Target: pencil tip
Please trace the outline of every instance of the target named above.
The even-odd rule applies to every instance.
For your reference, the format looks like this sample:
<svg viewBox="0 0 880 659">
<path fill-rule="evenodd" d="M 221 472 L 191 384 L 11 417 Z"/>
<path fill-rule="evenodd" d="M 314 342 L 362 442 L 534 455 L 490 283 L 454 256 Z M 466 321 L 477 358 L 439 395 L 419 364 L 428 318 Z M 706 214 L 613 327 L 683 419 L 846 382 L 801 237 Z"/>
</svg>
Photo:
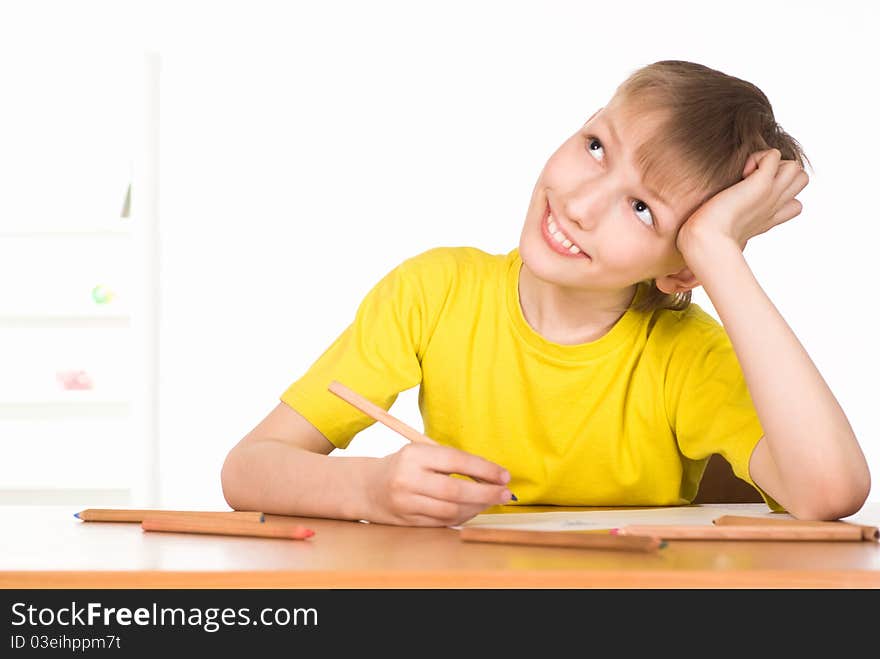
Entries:
<svg viewBox="0 0 880 659">
<path fill-rule="evenodd" d="M 511 500 L 514 501 L 518 501 L 518 499 L 515 494 L 511 493 Z"/>
<path fill-rule="evenodd" d="M 79 513 L 77 512 L 78 513 L 74 513 L 74 517 L 78 518 L 79 520 Z"/>
<path fill-rule="evenodd" d="M 668 544 L 668 542 L 662 539 L 658 547 L 661 549 L 667 546 Z"/>
</svg>

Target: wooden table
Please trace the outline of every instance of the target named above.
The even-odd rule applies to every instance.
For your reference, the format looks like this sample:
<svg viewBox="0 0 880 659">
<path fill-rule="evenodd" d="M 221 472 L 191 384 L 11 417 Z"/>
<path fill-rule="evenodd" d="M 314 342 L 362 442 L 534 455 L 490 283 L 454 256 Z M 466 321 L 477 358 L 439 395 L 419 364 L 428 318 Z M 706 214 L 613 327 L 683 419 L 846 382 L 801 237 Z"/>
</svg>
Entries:
<svg viewBox="0 0 880 659">
<path fill-rule="evenodd" d="M 880 588 L 880 542 L 674 541 L 655 554 L 616 551 L 470 543 L 460 541 L 456 530 L 445 528 L 408 528 L 309 518 L 290 518 L 315 530 L 315 536 L 306 541 L 144 532 L 138 524 L 82 522 L 72 517 L 80 508 L 65 506 L 0 506 L 0 588 L 515 588 Z M 848 521 L 880 526 L 880 503 L 870 503 Z M 764 504 L 743 504 L 730 514 L 767 514 Z M 531 512 L 554 509 L 519 507 L 513 512 Z"/>
</svg>

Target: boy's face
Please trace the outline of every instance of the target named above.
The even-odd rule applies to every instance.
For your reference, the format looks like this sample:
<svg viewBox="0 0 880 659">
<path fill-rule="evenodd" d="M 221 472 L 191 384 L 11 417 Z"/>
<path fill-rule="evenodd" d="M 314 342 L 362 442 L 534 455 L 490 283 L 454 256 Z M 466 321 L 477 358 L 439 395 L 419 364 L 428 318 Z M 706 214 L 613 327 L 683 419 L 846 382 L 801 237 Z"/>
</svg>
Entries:
<svg viewBox="0 0 880 659">
<path fill-rule="evenodd" d="M 608 106 L 597 111 L 584 126 L 562 144 L 547 161 L 535 186 L 520 240 L 519 250 L 524 263 L 539 278 L 570 288 L 605 292 L 622 291 L 641 281 L 656 278 L 658 287 L 666 292 L 684 291 L 697 286 L 676 246 L 677 231 L 699 204 L 701 192 L 697 191 L 687 198 L 661 200 L 645 186 L 634 162 L 635 150 L 657 125 L 656 117 L 629 118 L 613 100 Z M 551 235 L 554 230 L 564 241 L 561 246 Z"/>
</svg>

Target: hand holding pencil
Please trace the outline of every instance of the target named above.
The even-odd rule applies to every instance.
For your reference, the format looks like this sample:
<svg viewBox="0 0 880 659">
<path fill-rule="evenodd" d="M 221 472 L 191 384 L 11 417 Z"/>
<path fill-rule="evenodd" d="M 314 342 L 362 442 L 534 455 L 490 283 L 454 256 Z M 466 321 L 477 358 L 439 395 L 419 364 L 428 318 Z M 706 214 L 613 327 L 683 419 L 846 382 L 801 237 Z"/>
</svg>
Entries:
<svg viewBox="0 0 880 659">
<path fill-rule="evenodd" d="M 330 391 L 372 418 L 394 430 L 411 442 L 395 452 L 370 464 L 364 483 L 367 494 L 365 505 L 369 508 L 366 518 L 373 522 L 412 526 L 454 526 L 470 519 L 490 506 L 507 503 L 513 499 L 513 494 L 506 486 L 511 476 L 503 467 L 476 455 L 440 444 L 395 418 L 382 408 L 335 380 L 327 387 Z M 477 480 L 456 478 L 455 474 Z"/>
</svg>

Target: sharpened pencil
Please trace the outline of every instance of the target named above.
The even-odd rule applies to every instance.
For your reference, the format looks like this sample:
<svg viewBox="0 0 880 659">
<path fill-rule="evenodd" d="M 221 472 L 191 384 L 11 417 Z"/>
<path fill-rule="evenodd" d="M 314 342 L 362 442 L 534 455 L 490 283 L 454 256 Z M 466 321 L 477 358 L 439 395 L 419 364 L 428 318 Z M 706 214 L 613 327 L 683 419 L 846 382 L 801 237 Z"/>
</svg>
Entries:
<svg viewBox="0 0 880 659">
<path fill-rule="evenodd" d="M 93 508 L 83 510 L 73 515 L 81 520 L 89 522 L 132 522 L 141 523 L 146 517 L 157 518 L 203 518 L 210 519 L 214 518 L 261 522 L 265 519 L 262 512 L 254 511 L 194 511 L 151 509 L 97 509 Z"/>
<path fill-rule="evenodd" d="M 630 536 L 644 535 L 660 537 L 669 540 L 739 540 L 784 541 L 793 540 L 816 541 L 862 541 L 862 530 L 856 527 L 824 528 L 761 525 L 747 526 L 718 526 L 700 525 L 686 526 L 664 525 L 630 525 L 611 530 L 614 534 Z"/>
<path fill-rule="evenodd" d="M 666 544 L 658 537 L 614 535 L 602 533 L 569 531 L 545 531 L 510 529 L 474 526 L 463 526 L 458 533 L 461 541 L 545 546 L 650 552 L 658 550 Z"/>
<path fill-rule="evenodd" d="M 314 531 L 303 526 L 297 525 L 218 519 L 199 519 L 145 518 L 141 524 L 143 531 L 227 535 L 303 540 L 314 535 Z"/>
<path fill-rule="evenodd" d="M 790 519 L 786 518 L 778 519 L 770 517 L 756 517 L 729 515 L 724 515 L 713 520 L 713 524 L 721 526 L 743 526 L 774 525 L 816 528 L 832 528 L 840 525 L 861 528 L 863 540 L 876 541 L 880 540 L 880 529 L 874 526 L 857 524 L 841 521 L 819 521 Z"/>
</svg>

